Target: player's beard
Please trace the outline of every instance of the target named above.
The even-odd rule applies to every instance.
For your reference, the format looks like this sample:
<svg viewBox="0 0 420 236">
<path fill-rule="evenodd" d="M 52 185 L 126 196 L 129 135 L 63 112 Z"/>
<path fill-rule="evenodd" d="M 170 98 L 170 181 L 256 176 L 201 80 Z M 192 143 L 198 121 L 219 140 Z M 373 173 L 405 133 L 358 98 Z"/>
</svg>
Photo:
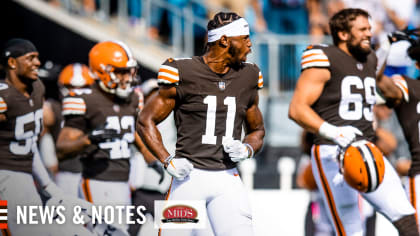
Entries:
<svg viewBox="0 0 420 236">
<path fill-rule="evenodd" d="M 240 48 L 239 48 L 232 46 L 230 48 L 229 46 L 228 52 L 232 59 L 231 61 L 231 65 L 229 65 L 233 68 L 239 68 L 242 64 L 241 60 L 242 59 L 238 58 L 240 54 Z"/>
<path fill-rule="evenodd" d="M 359 61 L 363 62 L 367 60 L 367 56 L 371 53 L 371 48 L 366 49 L 361 46 L 361 42 L 357 43 L 356 45 L 352 45 L 352 41 L 354 41 L 354 40 L 353 36 L 348 42 L 347 40 L 347 47 L 350 53 Z"/>
</svg>

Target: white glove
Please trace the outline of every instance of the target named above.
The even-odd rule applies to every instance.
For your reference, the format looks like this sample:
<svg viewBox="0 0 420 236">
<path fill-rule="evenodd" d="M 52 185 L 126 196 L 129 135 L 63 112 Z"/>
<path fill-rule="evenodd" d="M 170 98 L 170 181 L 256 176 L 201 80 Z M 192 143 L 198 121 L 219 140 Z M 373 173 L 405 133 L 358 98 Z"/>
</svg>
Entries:
<svg viewBox="0 0 420 236">
<path fill-rule="evenodd" d="M 233 162 L 239 162 L 246 159 L 250 158 L 253 156 L 253 152 L 252 148 L 249 144 L 245 144 L 238 140 L 230 139 L 226 139 L 223 143 L 224 151 L 229 154 L 229 156 Z"/>
<path fill-rule="evenodd" d="M 323 137 L 333 141 L 337 144 L 343 148 L 344 148 L 351 144 L 351 143 L 356 137 L 356 135 L 363 135 L 363 133 L 358 129 L 352 126 L 342 126 L 338 127 L 330 124 L 328 122 L 324 122 L 319 129 L 319 134 Z"/>
<path fill-rule="evenodd" d="M 194 168 L 191 162 L 184 158 L 175 158 L 171 156 L 165 160 L 167 164 L 165 168 L 168 173 L 176 179 L 179 180 L 184 180 L 185 177 L 189 175 L 189 174 L 193 169 Z"/>
</svg>

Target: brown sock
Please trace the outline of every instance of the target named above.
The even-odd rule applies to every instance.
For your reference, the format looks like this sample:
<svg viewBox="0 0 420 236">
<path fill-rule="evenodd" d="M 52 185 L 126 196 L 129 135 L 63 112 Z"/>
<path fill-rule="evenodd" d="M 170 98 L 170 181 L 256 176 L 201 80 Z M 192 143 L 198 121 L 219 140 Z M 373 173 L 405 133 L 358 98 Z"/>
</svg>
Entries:
<svg viewBox="0 0 420 236">
<path fill-rule="evenodd" d="M 416 221 L 415 214 L 411 215 L 404 216 L 398 220 L 393 222 L 394 226 L 396 227 L 398 231 L 400 236 L 419 236 L 419 233 Z"/>
</svg>

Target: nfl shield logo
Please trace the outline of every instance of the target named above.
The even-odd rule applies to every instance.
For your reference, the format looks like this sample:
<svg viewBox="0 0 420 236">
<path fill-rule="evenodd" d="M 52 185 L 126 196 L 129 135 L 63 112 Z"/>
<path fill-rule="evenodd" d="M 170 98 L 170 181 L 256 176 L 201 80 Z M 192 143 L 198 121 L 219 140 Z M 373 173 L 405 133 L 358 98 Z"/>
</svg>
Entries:
<svg viewBox="0 0 420 236">
<path fill-rule="evenodd" d="M 120 113 L 120 106 L 115 104 L 113 106 L 113 110 L 118 113 L 119 111 Z"/>
<path fill-rule="evenodd" d="M 363 64 L 359 63 L 356 64 L 358 65 L 356 65 L 358 70 L 361 70 L 359 71 L 363 70 Z"/>
<path fill-rule="evenodd" d="M 221 91 L 224 91 L 225 89 L 225 82 L 224 81 L 220 81 L 219 83 L 218 81 L 218 86 Z"/>
</svg>

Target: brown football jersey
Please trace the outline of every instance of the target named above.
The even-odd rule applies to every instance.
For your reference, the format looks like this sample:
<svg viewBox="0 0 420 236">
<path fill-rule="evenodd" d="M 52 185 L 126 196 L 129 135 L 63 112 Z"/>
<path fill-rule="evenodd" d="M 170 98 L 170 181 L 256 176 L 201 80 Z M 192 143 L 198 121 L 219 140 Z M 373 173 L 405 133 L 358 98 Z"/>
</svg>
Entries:
<svg viewBox="0 0 420 236">
<path fill-rule="evenodd" d="M 28 99 L 14 87 L 4 82 L 0 82 L 0 113 L 6 115 L 7 120 L 0 123 L 0 169 L 32 173 L 32 162 L 35 149 L 37 149 L 38 139 L 43 127 L 43 112 L 42 108 L 45 89 L 41 81 L 38 79 L 32 83 L 32 90 Z"/>
<path fill-rule="evenodd" d="M 176 158 L 186 158 L 194 164 L 194 168 L 216 170 L 229 169 L 235 167 L 236 163 L 232 162 L 228 156 L 223 150 L 222 141 L 227 138 L 240 139 L 247 109 L 253 104 L 257 95 L 257 90 L 263 86 L 263 81 L 260 69 L 253 63 L 244 63 L 238 69 L 231 68 L 227 74 L 217 74 L 211 70 L 201 57 L 182 59 L 168 59 L 160 68 L 158 75 L 159 86 L 176 86 L 177 95 L 174 111 L 175 122 L 177 129 Z"/>
<path fill-rule="evenodd" d="M 81 159 L 83 167 L 82 176 L 86 178 L 109 181 L 127 181 L 129 173 L 129 159 L 131 156 L 131 151 L 129 145 L 134 143 L 135 139 L 135 118 L 137 114 L 139 103 L 139 99 L 136 93 L 132 93 L 127 100 L 111 99 L 105 92 L 101 90 L 96 83 L 91 88 L 77 89 L 72 90 L 76 96 L 69 96 L 63 99 L 63 113 L 65 120 L 64 126 L 67 127 L 77 128 L 87 134 L 93 130 L 106 128 L 117 130 L 121 137 L 111 141 L 99 143 L 97 146 L 93 144 L 86 148 Z"/>
<path fill-rule="evenodd" d="M 373 106 L 376 101 L 375 97 L 376 85 L 375 77 L 377 60 L 376 56 L 373 52 L 369 54 L 366 61 L 360 62 L 337 47 L 332 45 L 317 45 L 313 46 L 309 46 L 303 53 L 301 62 L 302 70 L 310 68 L 325 68 L 329 70 L 331 74 L 330 80 L 326 83 L 322 92 L 319 98 L 312 106 L 314 110 L 321 118 L 330 123 L 337 126 L 342 126 L 351 125 L 363 132 L 363 137 L 357 135 L 356 139 L 365 139 L 373 141 L 375 134 L 372 126 L 373 116 Z M 314 144 L 334 144 L 333 141 L 325 139 L 318 135 L 315 136 Z"/>
<path fill-rule="evenodd" d="M 58 101 L 54 99 L 49 99 L 47 102 L 50 104 L 52 111 L 54 115 L 54 123 L 50 128 L 50 132 L 54 140 L 55 143 L 57 139 L 60 131 L 64 123 L 64 119 L 62 115 L 62 105 L 61 101 Z M 63 160 L 59 160 L 58 167 L 59 171 L 66 171 L 76 173 L 80 173 L 82 169 L 82 166 L 80 161 L 80 157 L 72 157 L 74 158 L 70 158 Z"/>
<path fill-rule="evenodd" d="M 405 82 L 406 81 L 408 90 L 409 98 L 409 103 L 403 100 L 399 105 L 395 107 L 396 114 L 398 118 L 400 124 L 402 128 L 406 139 L 408 143 L 411 155 L 412 161 L 411 167 L 409 171 L 409 176 L 415 177 L 414 176 L 420 173 L 420 142 L 419 138 L 420 132 L 419 133 L 420 125 L 420 81 L 404 77 Z"/>
</svg>

